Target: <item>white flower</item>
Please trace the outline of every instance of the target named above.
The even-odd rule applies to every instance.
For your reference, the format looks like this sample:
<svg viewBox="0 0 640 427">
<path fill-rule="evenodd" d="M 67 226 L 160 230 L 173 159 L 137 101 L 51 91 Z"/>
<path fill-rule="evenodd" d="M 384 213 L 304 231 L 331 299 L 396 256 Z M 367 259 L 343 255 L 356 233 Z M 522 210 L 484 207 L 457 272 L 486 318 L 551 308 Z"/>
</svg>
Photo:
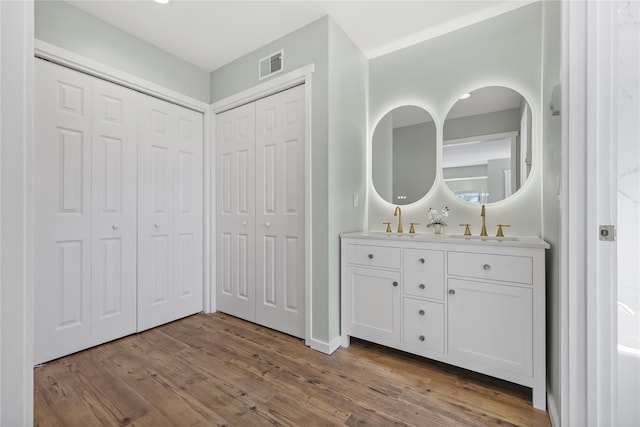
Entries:
<svg viewBox="0 0 640 427">
<path fill-rule="evenodd" d="M 445 221 L 449 214 L 449 209 L 450 208 L 446 207 L 438 211 L 431 208 L 429 210 L 427 213 L 427 217 L 430 223 L 426 226 L 430 226 L 438 224 L 446 226 L 447 225 Z"/>
</svg>

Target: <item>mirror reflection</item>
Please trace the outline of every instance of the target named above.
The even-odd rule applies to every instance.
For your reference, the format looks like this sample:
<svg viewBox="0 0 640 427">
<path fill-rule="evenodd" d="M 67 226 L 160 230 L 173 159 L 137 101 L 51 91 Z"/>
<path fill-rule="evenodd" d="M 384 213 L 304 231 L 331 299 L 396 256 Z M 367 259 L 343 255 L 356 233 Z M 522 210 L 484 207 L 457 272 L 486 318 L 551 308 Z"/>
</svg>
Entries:
<svg viewBox="0 0 640 427">
<path fill-rule="evenodd" d="M 393 204 L 402 205 L 413 203 L 425 196 L 434 183 L 436 172 L 436 130 L 432 116 L 422 108 L 415 106 L 408 105 L 396 108 L 385 115 L 378 123 L 373 134 L 372 147 L 372 178 L 375 189 L 383 199 Z"/>
<path fill-rule="evenodd" d="M 524 97 L 513 89 L 494 86 L 479 89 L 462 96 L 451 109 L 446 118 L 443 129 L 443 177 L 449 189 L 458 197 L 471 203 L 482 204 L 503 200 L 519 190 L 528 177 L 531 169 L 531 109 Z"/>
</svg>

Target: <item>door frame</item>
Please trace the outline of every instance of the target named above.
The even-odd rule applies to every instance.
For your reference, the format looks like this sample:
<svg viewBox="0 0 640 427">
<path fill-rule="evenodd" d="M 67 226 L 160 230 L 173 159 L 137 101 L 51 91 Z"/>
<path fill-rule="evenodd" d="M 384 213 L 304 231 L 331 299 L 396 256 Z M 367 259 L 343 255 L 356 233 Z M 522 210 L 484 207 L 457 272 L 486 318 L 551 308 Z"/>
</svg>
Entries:
<svg viewBox="0 0 640 427">
<path fill-rule="evenodd" d="M 613 305 L 616 295 L 614 288 L 616 270 L 611 261 L 615 258 L 616 242 L 600 242 L 598 232 L 598 224 L 615 224 L 616 202 L 615 180 L 610 177 L 616 172 L 615 143 L 615 126 L 611 126 L 617 116 L 615 101 L 615 38 L 613 20 L 618 2 L 563 2 L 562 17 L 563 36 L 562 151 L 562 168 L 563 194 L 561 206 L 562 228 L 561 277 L 562 288 L 560 305 L 561 325 L 560 370 L 561 374 L 560 419 L 552 419 L 554 425 L 611 425 L 614 420 L 615 384 L 615 359 L 612 353 L 616 323 Z"/>
<path fill-rule="evenodd" d="M 215 163 L 216 148 L 215 133 L 216 115 L 226 111 L 282 91 L 301 84 L 305 84 L 305 166 L 305 282 L 304 286 L 305 294 L 305 342 L 306 346 L 318 347 L 311 342 L 311 319 L 312 303 L 311 298 L 312 276 L 312 236 L 311 232 L 312 216 L 312 208 L 311 193 L 312 189 L 311 158 L 311 146 L 312 136 L 311 117 L 312 95 L 312 77 L 315 66 L 311 63 L 215 102 L 209 106 L 209 122 L 210 148 L 208 165 L 211 169 Z M 216 228 L 216 198 L 211 196 L 209 211 L 211 213 L 209 221 L 211 227 L 208 237 L 210 241 L 215 242 Z M 210 298 L 209 305 L 211 313 L 216 311 L 216 288 L 217 284 L 214 275 L 209 293 Z M 216 244 L 209 246 L 211 250 L 208 260 L 211 265 L 211 271 L 216 271 Z M 209 189 L 216 189 L 215 174 L 208 171 Z M 326 344 L 316 343 L 320 348 L 324 348 Z"/>
</svg>

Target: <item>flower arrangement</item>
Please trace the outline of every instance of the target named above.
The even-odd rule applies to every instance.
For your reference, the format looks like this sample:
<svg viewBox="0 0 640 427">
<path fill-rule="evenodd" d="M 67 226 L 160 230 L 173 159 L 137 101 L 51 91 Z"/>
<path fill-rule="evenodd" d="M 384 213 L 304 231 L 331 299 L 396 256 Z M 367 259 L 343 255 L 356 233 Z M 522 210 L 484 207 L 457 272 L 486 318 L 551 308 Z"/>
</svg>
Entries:
<svg viewBox="0 0 640 427">
<path fill-rule="evenodd" d="M 429 227 L 438 225 L 443 226 L 447 226 L 446 219 L 449 213 L 449 208 L 445 206 L 445 208 L 440 210 L 435 210 L 430 208 L 427 214 L 427 218 L 429 222 L 426 227 Z"/>
</svg>

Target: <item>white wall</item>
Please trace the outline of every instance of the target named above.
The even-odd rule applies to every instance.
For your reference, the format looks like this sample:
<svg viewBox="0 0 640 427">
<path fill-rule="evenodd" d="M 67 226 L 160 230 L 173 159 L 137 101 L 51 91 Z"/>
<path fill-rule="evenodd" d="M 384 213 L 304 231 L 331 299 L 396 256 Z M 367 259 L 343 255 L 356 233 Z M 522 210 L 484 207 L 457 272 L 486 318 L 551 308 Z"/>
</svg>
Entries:
<svg viewBox="0 0 640 427">
<path fill-rule="evenodd" d="M 370 95 L 369 122 L 374 124 L 393 107 L 405 104 L 420 105 L 432 113 L 439 130 L 439 147 L 442 143 L 442 124 L 450 108 L 463 93 L 487 86 L 506 86 L 520 92 L 531 105 L 533 116 L 534 165 L 530 179 L 515 197 L 487 206 L 487 218 L 489 233 L 495 233 L 497 223 L 511 224 L 510 235 L 542 235 L 541 188 L 542 174 L 541 111 L 541 72 L 542 62 L 541 3 L 537 2 L 496 17 L 371 60 L 369 66 Z M 479 208 L 458 199 L 447 188 L 442 177 L 442 173 L 439 169 L 435 184 L 430 193 L 420 202 L 403 207 L 405 221 L 425 222 L 428 208 L 440 209 L 447 205 L 451 210 L 450 224 L 471 223 L 474 234 L 479 233 Z M 392 219 L 393 205 L 382 200 L 370 185 L 369 218 L 370 229 L 383 230 L 381 222 Z M 452 226 L 446 231 L 460 234 L 462 229 Z M 441 164 L 440 152 L 437 163 Z"/>
<path fill-rule="evenodd" d="M 0 242 L 0 409 L 0 426 L 29 426 L 33 423 L 32 310 L 30 197 L 30 160 L 32 140 L 33 50 L 33 3 L 29 1 L 0 1 Z"/>
</svg>

